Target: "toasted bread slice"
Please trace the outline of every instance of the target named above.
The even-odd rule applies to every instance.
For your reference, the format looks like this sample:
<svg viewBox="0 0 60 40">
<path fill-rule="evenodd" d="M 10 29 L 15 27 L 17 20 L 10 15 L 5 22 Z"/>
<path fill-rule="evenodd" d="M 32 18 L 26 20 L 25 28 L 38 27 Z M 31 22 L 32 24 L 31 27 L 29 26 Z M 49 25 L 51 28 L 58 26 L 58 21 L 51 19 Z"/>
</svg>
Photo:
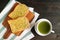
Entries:
<svg viewBox="0 0 60 40">
<path fill-rule="evenodd" d="M 24 4 L 20 4 L 15 7 L 15 8 L 9 15 L 10 18 L 14 19 L 18 17 L 21 17 L 27 15 L 28 11 L 29 13 L 28 7 Z"/>
<path fill-rule="evenodd" d="M 20 35 L 18 34 L 20 33 L 24 30 L 29 27 L 29 22 L 27 18 L 25 17 L 19 17 L 19 18 L 12 20 L 8 20 L 8 22 L 10 26 L 12 33 L 16 34 L 16 35 Z M 17 33 L 17 32 L 18 32 L 19 33 Z"/>
</svg>

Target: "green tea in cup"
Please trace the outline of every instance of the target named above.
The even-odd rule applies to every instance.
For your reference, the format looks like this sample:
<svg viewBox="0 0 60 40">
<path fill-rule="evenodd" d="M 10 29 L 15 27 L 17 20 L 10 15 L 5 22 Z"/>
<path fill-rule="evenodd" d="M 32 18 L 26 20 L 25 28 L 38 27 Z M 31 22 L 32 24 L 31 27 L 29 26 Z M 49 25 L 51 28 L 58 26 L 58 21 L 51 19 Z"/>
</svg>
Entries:
<svg viewBox="0 0 60 40">
<path fill-rule="evenodd" d="M 50 24 L 48 22 L 44 21 L 42 23 L 41 21 L 38 25 L 38 29 L 40 33 L 45 34 L 49 32 L 50 30 Z"/>
<path fill-rule="evenodd" d="M 52 31 L 53 34 L 54 32 L 52 29 L 52 23 L 47 19 L 39 19 L 35 24 L 35 30 L 38 35 L 45 36 L 49 35 Z"/>
</svg>

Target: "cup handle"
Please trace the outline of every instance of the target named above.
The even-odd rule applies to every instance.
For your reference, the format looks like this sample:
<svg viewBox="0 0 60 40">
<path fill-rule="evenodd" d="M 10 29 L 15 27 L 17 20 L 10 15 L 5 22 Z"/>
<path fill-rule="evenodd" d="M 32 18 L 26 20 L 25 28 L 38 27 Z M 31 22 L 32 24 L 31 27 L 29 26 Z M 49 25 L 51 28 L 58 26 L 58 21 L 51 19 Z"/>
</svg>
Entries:
<svg viewBox="0 0 60 40">
<path fill-rule="evenodd" d="M 54 33 L 56 32 L 52 30 L 51 32 Z"/>
</svg>

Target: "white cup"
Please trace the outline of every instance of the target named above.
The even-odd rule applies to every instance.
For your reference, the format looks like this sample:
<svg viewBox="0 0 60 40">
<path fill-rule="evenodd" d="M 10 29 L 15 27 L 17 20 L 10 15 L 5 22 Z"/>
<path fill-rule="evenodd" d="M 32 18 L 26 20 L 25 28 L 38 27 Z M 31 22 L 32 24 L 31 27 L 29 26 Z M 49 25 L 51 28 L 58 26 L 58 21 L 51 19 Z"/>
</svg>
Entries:
<svg viewBox="0 0 60 40">
<path fill-rule="evenodd" d="M 43 19 L 39 19 L 35 24 L 35 30 L 38 35 L 42 36 L 46 36 L 50 34 L 51 32 L 54 33 L 55 33 L 52 29 L 52 23 L 47 19 L 41 18 Z M 40 24 L 42 22 L 45 21 L 49 23 L 50 27 L 50 31 L 48 33 L 44 34 L 41 33 L 38 29 L 39 22 Z"/>
</svg>

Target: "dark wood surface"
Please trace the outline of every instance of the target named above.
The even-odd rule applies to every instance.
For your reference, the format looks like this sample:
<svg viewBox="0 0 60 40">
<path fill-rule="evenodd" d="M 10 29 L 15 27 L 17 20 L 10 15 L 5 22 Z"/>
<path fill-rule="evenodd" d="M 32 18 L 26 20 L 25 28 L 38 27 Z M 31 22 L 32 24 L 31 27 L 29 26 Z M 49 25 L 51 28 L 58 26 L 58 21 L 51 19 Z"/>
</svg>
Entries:
<svg viewBox="0 0 60 40">
<path fill-rule="evenodd" d="M 29 6 L 32 7 L 34 7 L 34 10 L 40 14 L 39 18 L 37 19 L 45 18 L 51 21 L 53 26 L 53 30 L 55 31 L 54 35 L 52 32 L 50 35 L 44 37 L 37 35 L 37 34 L 34 29 L 34 26 L 31 31 L 32 31 L 32 33 L 36 36 L 30 40 L 60 40 L 60 0 L 16 0 L 22 3 L 24 3 Z M 0 6 L 0 13 L 1 11 L 4 7 L 5 6 L 3 6 L 4 5 Z M 6 4 L 7 2 L 6 3 L 7 0 L 4 2 L 2 2 Z M 0 0 L 0 5 L 2 3 Z M 1 8 L 2 8 L 2 9 L 1 10 Z"/>
<path fill-rule="evenodd" d="M 9 1 L 10 0 L 0 0 L 0 13 L 2 11 Z"/>
</svg>

